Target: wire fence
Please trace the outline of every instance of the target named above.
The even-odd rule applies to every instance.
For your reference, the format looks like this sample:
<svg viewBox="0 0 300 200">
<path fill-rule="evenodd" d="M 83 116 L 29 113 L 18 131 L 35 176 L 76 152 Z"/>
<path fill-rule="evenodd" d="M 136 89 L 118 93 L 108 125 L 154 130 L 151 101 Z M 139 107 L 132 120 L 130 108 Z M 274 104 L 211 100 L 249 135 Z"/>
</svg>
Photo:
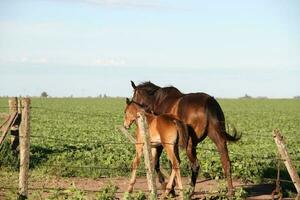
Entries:
<svg viewBox="0 0 300 200">
<path fill-rule="evenodd" d="M 30 137 L 45 141 L 52 140 L 50 141 L 71 143 L 88 145 L 93 144 L 98 146 L 113 145 L 132 145 L 145 144 L 143 143 L 135 143 L 123 141 L 106 141 L 84 140 L 71 139 L 59 138 L 51 137 L 42 135 L 32 134 Z M 113 167 L 91 166 L 80 166 L 60 164 L 43 164 L 43 166 L 62 168 L 86 169 L 107 170 L 123 170 L 127 172 L 131 171 L 134 168 L 125 166 L 126 167 Z M 74 112 L 75 111 L 56 109 L 43 107 L 33 106 L 30 108 L 45 111 L 60 113 L 78 115 L 94 117 L 103 117 L 109 115 L 109 113 L 100 114 L 98 113 Z M 238 161 L 248 158 L 256 159 L 271 160 L 275 162 L 279 160 L 284 161 L 285 160 L 278 158 L 277 154 L 266 156 L 261 156 L 245 155 L 242 153 L 232 152 L 231 150 L 230 155 L 235 155 L 235 161 L 240 160 Z M 247 137 L 269 138 L 273 138 L 273 135 L 252 134 L 246 133 Z M 205 151 L 214 152 L 218 153 L 217 149 L 208 148 L 202 147 L 197 147 L 201 151 Z M 60 188 L 42 188 L 28 188 L 31 190 L 56 190 Z M 279 181 L 293 183 L 292 181 L 286 180 L 281 180 Z M 293 162 L 300 162 L 300 159 L 293 159 Z M 11 188 L 0 187 L 0 189 L 13 189 Z M 162 144 L 174 145 L 174 143 L 164 143 Z M 140 170 L 139 173 L 147 173 L 144 171 Z M 270 178 L 264 180 L 269 180 L 273 181 L 277 179 L 268 179 Z M 0 108 L 9 108 L 1 106 Z M 154 141 L 152 144 L 157 145 Z M 92 192 L 99 192 L 97 191 L 89 191 Z"/>
<path fill-rule="evenodd" d="M 108 146 L 117 145 L 131 145 L 135 144 L 136 145 L 140 145 L 144 144 L 143 142 L 139 143 L 135 142 L 136 143 L 121 141 L 123 142 L 105 141 L 85 140 L 66 139 L 51 137 L 33 134 L 29 137 L 34 138 L 38 138 L 40 142 L 41 140 L 45 141 L 49 140 L 57 142 L 63 142 L 76 144 L 87 145 L 94 144 L 97 146 L 103 146 L 110 145 Z M 278 160 L 285 161 L 282 159 L 278 158 L 276 154 L 266 156 L 248 155 L 244 155 L 246 154 L 230 151 L 229 150 L 229 154 L 235 156 L 235 161 L 239 161 L 244 160 L 249 158 L 253 159 L 268 160 L 276 161 Z M 213 148 L 207 148 L 199 146 L 198 149 L 200 151 L 212 152 L 219 153 L 217 149 Z M 105 169 L 100 167 L 94 166 L 95 167 L 89 166 L 83 167 L 73 166 L 68 165 L 63 167 L 74 168 L 86 168 Z M 153 145 L 164 144 L 171 145 L 175 145 L 177 144 L 171 143 L 164 143 L 152 142 Z M 300 162 L 300 159 L 292 159 L 293 162 Z M 118 168 L 116 168 L 104 168 L 114 170 Z M 218 157 L 220 156 L 216 155 L 212 157 Z M 259 149 L 256 149 L 257 152 L 259 152 Z M 22 137 L 20 136 L 14 136 L 17 137 Z M 130 168 L 125 168 L 128 169 Z"/>
<path fill-rule="evenodd" d="M 29 137 L 42 139 L 46 140 L 50 140 L 60 142 L 64 142 L 82 144 L 96 144 L 97 146 L 114 145 L 134 145 L 132 144 L 139 145 L 139 144 L 142 145 L 145 143 L 141 142 L 140 143 L 138 142 L 133 143 L 131 142 L 122 142 L 102 141 L 98 141 L 92 140 L 94 141 L 89 140 L 81 141 L 83 140 L 63 139 L 57 138 L 44 136 L 32 135 Z M 229 151 L 229 154 L 234 155 L 241 158 L 241 159 L 246 158 L 260 159 L 269 160 L 280 160 L 285 161 L 282 159 L 277 158 L 277 154 L 274 154 L 270 156 L 260 156 L 250 155 L 246 155 L 242 153 L 232 152 L 234 151 Z M 198 150 L 202 151 L 206 151 L 219 153 L 218 149 L 212 148 L 198 147 Z M 151 142 L 151 144 L 155 146 L 161 144 L 174 145 L 178 145 L 173 143 L 155 142 Z M 291 161 L 300 162 L 300 159 L 294 159 Z M 255 151 L 260 152 L 260 151 L 257 147 Z M 266 149 L 261 149 L 264 150 Z"/>
</svg>

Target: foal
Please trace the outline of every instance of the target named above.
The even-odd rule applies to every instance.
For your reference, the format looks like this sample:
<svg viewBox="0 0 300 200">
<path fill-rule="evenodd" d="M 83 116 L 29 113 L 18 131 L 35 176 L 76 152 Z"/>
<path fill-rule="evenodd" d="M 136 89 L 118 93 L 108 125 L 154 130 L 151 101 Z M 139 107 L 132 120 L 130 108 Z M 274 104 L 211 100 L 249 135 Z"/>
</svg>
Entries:
<svg viewBox="0 0 300 200">
<path fill-rule="evenodd" d="M 186 149 L 187 145 L 188 137 L 188 132 L 186 126 L 172 115 L 168 114 L 156 115 L 149 113 L 145 112 L 141 105 L 133 101 L 130 101 L 127 97 L 126 101 L 127 105 L 125 110 L 124 127 L 128 129 L 134 121 L 137 126 L 136 120 L 138 117 L 137 112 L 144 113 L 149 129 L 149 134 L 150 136 L 153 166 L 159 158 L 157 155 L 157 151 L 158 147 L 163 147 L 165 150 L 170 161 L 172 165 L 172 170 L 171 175 L 167 184 L 165 194 L 163 195 L 168 195 L 172 188 L 172 186 L 175 176 L 179 189 L 182 190 L 182 184 L 180 172 L 180 161 L 178 149 L 178 145 Z M 132 173 L 130 183 L 128 189 L 129 192 L 132 192 L 136 179 L 136 170 L 140 163 L 140 159 L 142 155 L 143 145 L 143 140 L 138 128 L 135 130 L 136 136 L 136 154 L 132 166 Z"/>
</svg>

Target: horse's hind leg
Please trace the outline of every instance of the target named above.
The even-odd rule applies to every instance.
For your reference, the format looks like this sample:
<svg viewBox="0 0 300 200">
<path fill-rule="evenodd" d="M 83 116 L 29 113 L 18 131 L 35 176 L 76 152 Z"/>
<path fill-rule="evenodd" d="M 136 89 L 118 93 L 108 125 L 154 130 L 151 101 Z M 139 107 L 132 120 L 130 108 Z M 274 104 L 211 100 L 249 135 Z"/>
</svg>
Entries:
<svg viewBox="0 0 300 200">
<path fill-rule="evenodd" d="M 200 167 L 197 158 L 196 145 L 193 145 L 192 139 L 190 138 L 188 143 L 187 150 L 187 156 L 190 162 L 191 166 L 192 175 L 191 176 L 191 181 L 190 183 L 194 190 L 196 183 Z"/>
<path fill-rule="evenodd" d="M 217 131 L 213 130 L 213 131 L 208 133 L 208 135 L 216 145 L 220 155 L 221 159 L 222 166 L 224 171 L 226 180 L 227 180 L 228 192 L 228 196 L 232 196 L 233 194 L 233 187 L 231 173 L 231 166 L 228 151 L 227 146 L 226 139 L 219 135 Z"/>
<path fill-rule="evenodd" d="M 133 187 L 136 181 L 136 172 L 138 167 L 140 163 L 140 161 L 142 154 L 143 144 L 136 144 L 136 154 L 132 164 L 132 172 L 130 182 L 127 190 L 128 192 L 132 192 L 133 191 Z"/>
<path fill-rule="evenodd" d="M 155 158 L 154 163 L 154 167 L 158 177 L 159 181 L 162 186 L 163 191 L 164 190 L 166 186 L 165 179 L 165 178 L 160 170 L 160 157 L 163 150 L 163 146 L 159 146 L 157 147 L 156 148 L 156 156 L 154 156 Z"/>
</svg>

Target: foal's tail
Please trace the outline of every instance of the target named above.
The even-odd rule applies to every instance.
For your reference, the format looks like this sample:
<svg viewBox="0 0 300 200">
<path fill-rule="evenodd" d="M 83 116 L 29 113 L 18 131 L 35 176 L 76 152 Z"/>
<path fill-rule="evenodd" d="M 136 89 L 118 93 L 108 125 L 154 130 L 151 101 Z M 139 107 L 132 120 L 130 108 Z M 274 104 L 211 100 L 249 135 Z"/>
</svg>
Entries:
<svg viewBox="0 0 300 200">
<path fill-rule="evenodd" d="M 189 137 L 187 125 L 186 125 L 181 121 L 177 119 L 174 119 L 175 124 L 176 124 L 179 142 L 179 146 L 184 149 L 188 148 L 187 147 Z"/>
</svg>

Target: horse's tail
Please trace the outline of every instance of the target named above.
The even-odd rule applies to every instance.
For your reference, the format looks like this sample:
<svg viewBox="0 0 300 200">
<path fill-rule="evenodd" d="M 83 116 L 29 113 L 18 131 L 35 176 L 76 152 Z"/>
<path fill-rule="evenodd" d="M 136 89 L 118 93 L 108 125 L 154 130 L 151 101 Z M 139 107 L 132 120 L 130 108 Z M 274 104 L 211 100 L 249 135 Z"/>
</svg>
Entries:
<svg viewBox="0 0 300 200">
<path fill-rule="evenodd" d="M 208 123 L 216 127 L 215 128 L 221 135 L 222 133 L 221 137 L 226 137 L 224 138 L 228 141 L 235 142 L 239 140 L 241 138 L 242 134 L 240 133 L 238 133 L 237 129 L 232 124 L 233 129 L 231 133 L 229 134 L 226 130 L 225 123 L 225 119 L 224 114 L 219 104 L 214 97 L 209 97 L 211 98 L 208 98 L 206 106 L 206 111 L 208 119 Z M 229 127 L 228 130 L 229 132 Z"/>
<path fill-rule="evenodd" d="M 186 149 L 187 147 L 189 137 L 187 125 L 186 125 L 181 121 L 177 119 L 174 119 L 174 123 L 176 124 L 178 136 L 178 143 L 181 148 Z"/>
<path fill-rule="evenodd" d="M 235 126 L 233 125 L 231 125 L 233 129 L 231 133 L 229 134 L 226 130 L 226 129 L 224 130 L 222 131 L 225 136 L 227 141 L 230 141 L 235 142 L 239 140 L 241 138 L 242 134 L 243 133 L 238 133 L 238 132 Z M 229 130 L 229 128 L 227 128 L 228 132 Z"/>
</svg>

